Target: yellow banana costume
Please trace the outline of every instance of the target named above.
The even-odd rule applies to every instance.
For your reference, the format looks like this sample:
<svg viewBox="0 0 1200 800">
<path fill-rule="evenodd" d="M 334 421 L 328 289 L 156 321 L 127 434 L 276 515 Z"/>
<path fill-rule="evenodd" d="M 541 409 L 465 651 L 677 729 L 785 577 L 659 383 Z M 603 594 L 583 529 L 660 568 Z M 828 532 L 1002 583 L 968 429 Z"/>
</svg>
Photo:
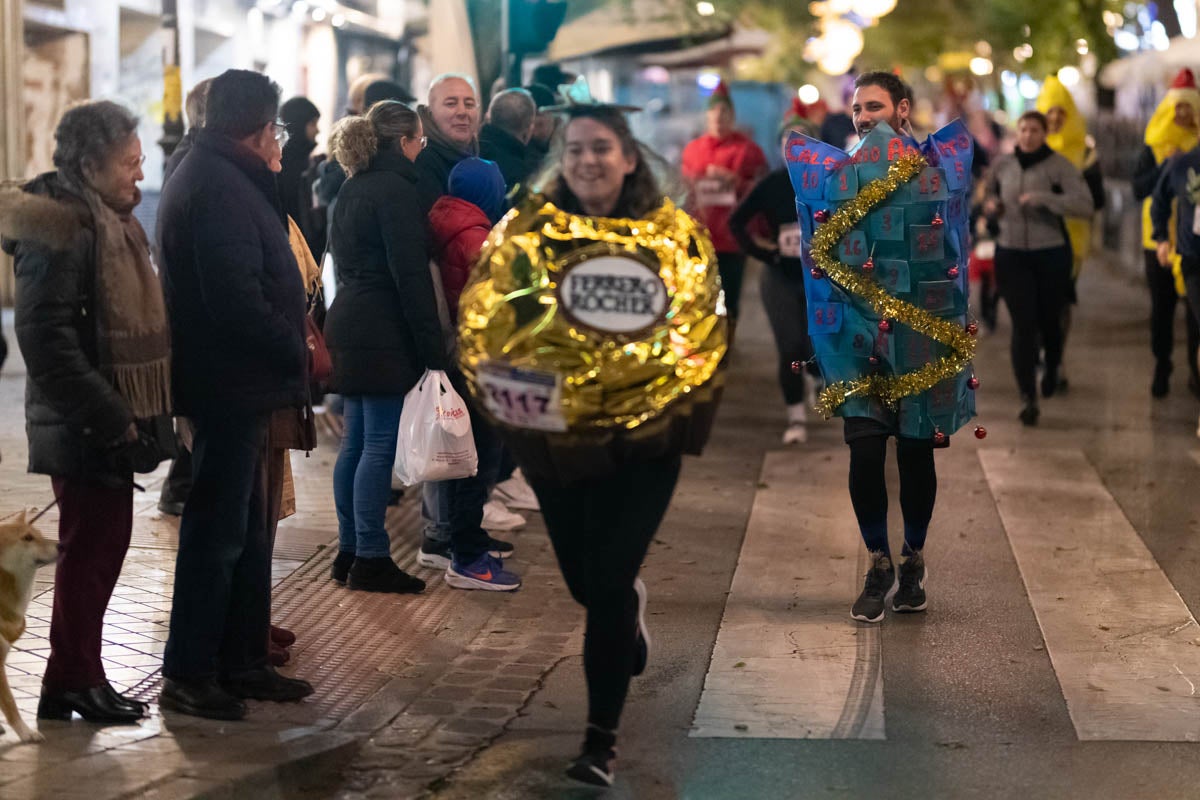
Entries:
<svg viewBox="0 0 1200 800">
<path fill-rule="evenodd" d="M 1047 135 L 1046 143 L 1052 149 L 1065 157 L 1082 172 L 1092 166 L 1097 160 L 1095 150 L 1089 146 L 1086 124 L 1070 93 L 1057 77 L 1051 76 L 1046 79 L 1036 104 L 1037 111 L 1047 115 L 1052 108 L 1060 108 L 1064 113 L 1064 120 L 1060 130 Z M 1077 277 L 1083 262 L 1090 251 L 1092 222 L 1090 218 L 1069 218 L 1065 220 L 1073 254 L 1073 276 Z"/>
</svg>

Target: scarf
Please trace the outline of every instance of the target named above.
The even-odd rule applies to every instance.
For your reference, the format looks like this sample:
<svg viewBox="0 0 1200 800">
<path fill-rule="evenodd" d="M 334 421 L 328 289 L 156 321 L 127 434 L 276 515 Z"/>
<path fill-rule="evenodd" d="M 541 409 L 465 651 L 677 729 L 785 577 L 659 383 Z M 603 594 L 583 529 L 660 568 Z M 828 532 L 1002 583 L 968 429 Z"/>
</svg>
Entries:
<svg viewBox="0 0 1200 800">
<path fill-rule="evenodd" d="M 1049 145 L 1045 143 L 1037 149 L 1031 152 L 1025 152 L 1018 147 L 1014 150 L 1014 154 L 1018 162 L 1023 170 L 1028 169 L 1050 157 L 1054 152 Z"/>
<path fill-rule="evenodd" d="M 140 192 L 131 205 L 105 198 L 85 182 L 76 184 L 66 180 L 68 187 L 84 199 L 91 213 L 95 228 L 95 247 L 94 251 L 99 369 L 129 405 L 135 418 L 142 419 L 169 413 L 171 392 L 170 377 L 171 354 L 168 324 L 161 285 L 151 260 L 148 238 L 132 211 L 140 200 Z"/>
</svg>

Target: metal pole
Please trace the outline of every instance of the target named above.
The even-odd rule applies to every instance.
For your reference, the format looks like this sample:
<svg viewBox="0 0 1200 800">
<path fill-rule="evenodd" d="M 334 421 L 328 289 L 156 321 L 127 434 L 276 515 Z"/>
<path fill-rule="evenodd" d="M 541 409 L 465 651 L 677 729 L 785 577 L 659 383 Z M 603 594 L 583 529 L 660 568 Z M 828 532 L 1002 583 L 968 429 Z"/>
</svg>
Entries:
<svg viewBox="0 0 1200 800">
<path fill-rule="evenodd" d="M 182 115 L 183 95 L 180 68 L 178 16 L 177 11 L 177 0 L 162 0 L 163 14 L 163 71 L 164 80 L 163 107 L 164 117 L 162 138 L 158 142 L 164 153 L 164 163 L 172 154 L 182 140 L 184 133 L 184 125 Z"/>
<path fill-rule="evenodd" d="M 511 18 L 511 0 L 502 0 L 501 6 L 502 12 L 501 26 L 502 30 L 502 57 L 503 71 L 508 89 L 522 86 L 522 66 L 523 54 L 511 52 L 512 45 L 510 32 Z"/>
<path fill-rule="evenodd" d="M 0 118 L 3 122 L 0 126 L 0 180 L 25 178 L 25 121 L 26 113 L 23 92 L 24 33 L 23 0 L 0 0 Z M 14 301 L 15 283 L 10 258 L 0 253 L 0 305 L 9 305 Z"/>
</svg>

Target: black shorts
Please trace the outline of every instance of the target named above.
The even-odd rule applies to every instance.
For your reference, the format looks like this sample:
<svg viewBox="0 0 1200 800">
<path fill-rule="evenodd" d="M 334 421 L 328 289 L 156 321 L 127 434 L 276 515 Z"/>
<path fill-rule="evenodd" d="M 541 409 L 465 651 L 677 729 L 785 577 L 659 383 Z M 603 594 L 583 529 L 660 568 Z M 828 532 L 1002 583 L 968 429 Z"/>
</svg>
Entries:
<svg viewBox="0 0 1200 800">
<path fill-rule="evenodd" d="M 899 438 L 898 426 L 890 425 L 870 417 L 845 417 L 844 422 L 844 441 L 848 444 L 861 439 L 881 436 L 885 438 L 893 436 Z"/>
</svg>

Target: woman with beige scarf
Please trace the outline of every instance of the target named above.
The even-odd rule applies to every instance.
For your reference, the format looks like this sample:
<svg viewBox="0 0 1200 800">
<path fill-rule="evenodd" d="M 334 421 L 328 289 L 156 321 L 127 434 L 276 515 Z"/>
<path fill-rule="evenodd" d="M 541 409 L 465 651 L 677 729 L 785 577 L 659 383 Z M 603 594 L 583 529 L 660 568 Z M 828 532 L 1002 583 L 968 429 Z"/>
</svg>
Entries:
<svg viewBox="0 0 1200 800">
<path fill-rule="evenodd" d="M 170 424 L 170 339 L 162 290 L 152 262 L 147 236 L 132 213 L 139 201 L 143 158 L 135 117 L 116 103 L 92 100 L 70 108 L 57 125 L 54 161 L 58 170 L 0 192 L 0 225 L 6 251 L 14 255 L 17 284 L 16 335 L 28 372 L 26 411 L 30 472 L 49 474 L 60 512 L 60 554 L 56 570 L 51 645 L 37 717 L 67 721 L 75 712 L 93 723 L 134 723 L 146 713 L 146 705 L 121 695 L 107 682 L 101 659 L 101 635 L 104 615 L 132 535 L 134 472 L 150 472 L 175 449 Z"/>
</svg>

